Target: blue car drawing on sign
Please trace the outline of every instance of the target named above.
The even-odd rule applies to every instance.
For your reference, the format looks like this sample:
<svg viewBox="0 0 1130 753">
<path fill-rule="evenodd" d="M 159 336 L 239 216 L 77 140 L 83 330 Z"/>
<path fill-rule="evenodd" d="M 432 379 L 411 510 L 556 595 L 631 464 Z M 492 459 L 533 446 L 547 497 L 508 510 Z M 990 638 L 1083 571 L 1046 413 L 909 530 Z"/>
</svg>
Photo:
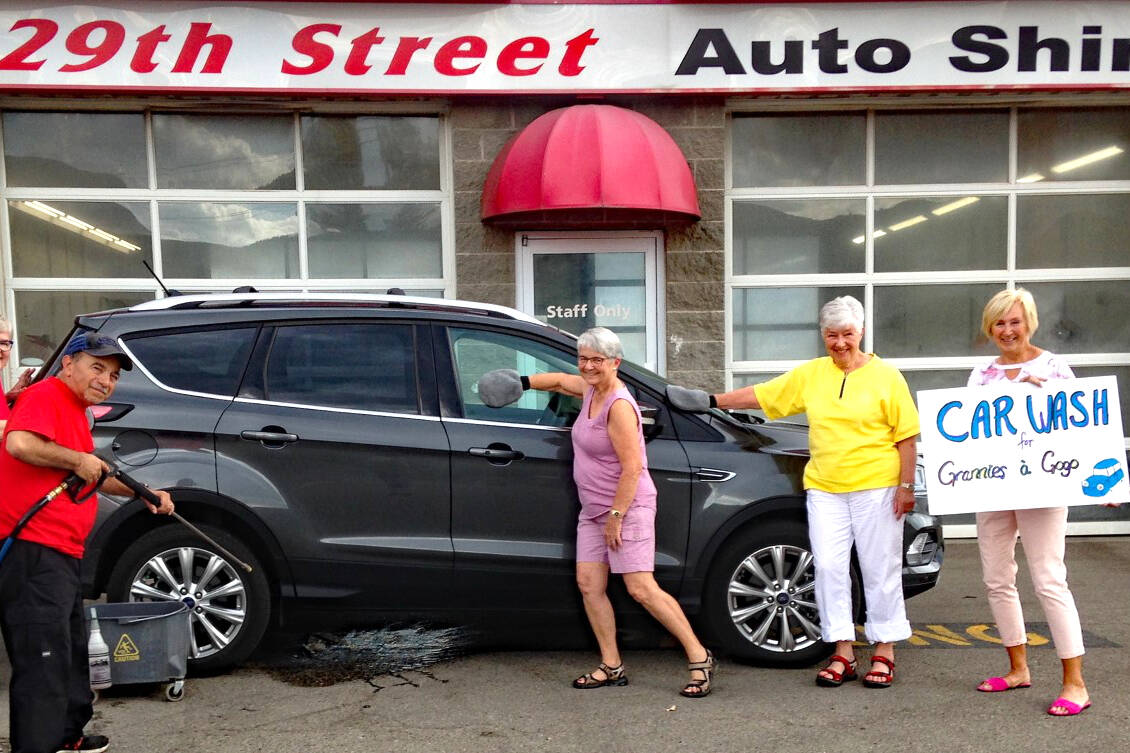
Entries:
<svg viewBox="0 0 1130 753">
<path fill-rule="evenodd" d="M 1124 476 L 1124 472 L 1116 458 L 1108 458 L 1095 464 L 1092 475 L 1085 479 L 1082 484 L 1082 490 L 1085 495 L 1092 497 L 1101 497 L 1107 494 Z"/>
</svg>

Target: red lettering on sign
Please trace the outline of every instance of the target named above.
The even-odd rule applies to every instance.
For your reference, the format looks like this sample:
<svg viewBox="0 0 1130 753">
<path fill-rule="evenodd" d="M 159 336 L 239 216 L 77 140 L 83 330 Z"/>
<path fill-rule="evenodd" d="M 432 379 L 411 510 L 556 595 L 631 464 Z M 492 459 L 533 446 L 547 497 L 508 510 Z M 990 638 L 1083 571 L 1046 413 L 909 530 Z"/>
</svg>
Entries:
<svg viewBox="0 0 1130 753">
<path fill-rule="evenodd" d="M 558 68 L 558 72 L 564 76 L 577 76 L 584 70 L 584 66 L 580 65 L 580 59 L 587 48 L 595 45 L 600 40 L 593 36 L 594 30 L 590 28 L 581 34 L 566 42 L 566 52 Z"/>
<path fill-rule="evenodd" d="M 157 47 L 162 43 L 171 39 L 171 35 L 164 33 L 165 25 L 161 25 L 137 38 L 138 44 L 130 63 L 131 70 L 140 73 L 149 73 L 156 69 L 157 65 L 153 60 Z"/>
<path fill-rule="evenodd" d="M 365 62 L 372 47 L 383 42 L 385 38 L 379 35 L 379 27 L 376 27 L 352 40 L 352 48 L 345 64 L 344 71 L 350 75 L 362 75 L 370 70 L 371 66 Z"/>
<path fill-rule="evenodd" d="M 297 32 L 292 41 L 292 46 L 295 51 L 310 58 L 310 63 L 304 66 L 299 65 L 286 60 L 282 62 L 281 72 L 290 75 L 303 75 L 315 73 L 322 71 L 332 62 L 334 55 L 334 50 L 329 44 L 318 42 L 314 36 L 320 33 L 329 33 L 336 37 L 341 31 L 341 25 L 324 23 L 305 27 Z"/>
<path fill-rule="evenodd" d="M 172 69 L 172 73 L 191 73 L 203 47 L 208 44 L 209 51 L 204 65 L 200 72 L 207 74 L 217 74 L 221 72 L 232 46 L 232 37 L 222 34 L 209 34 L 211 23 L 194 23 L 190 24 L 190 29 L 180 53 Z"/>
<path fill-rule="evenodd" d="M 432 41 L 433 37 L 401 37 L 396 50 L 384 75 L 405 75 L 407 67 L 412 57 L 416 52 L 427 48 Z"/>
<path fill-rule="evenodd" d="M 527 68 L 518 67 L 517 61 L 522 59 L 529 60 L 536 59 L 542 62 L 548 57 L 550 46 L 548 41 L 540 37 L 525 37 L 516 40 L 506 45 L 498 55 L 498 68 L 501 73 L 512 76 L 527 76 L 536 74 L 542 66 L 541 64 Z"/>
<path fill-rule="evenodd" d="M 65 44 L 67 50 L 75 55 L 90 57 L 86 62 L 64 65 L 59 68 L 60 72 L 79 72 L 98 67 L 109 60 L 121 49 L 125 36 L 125 29 L 120 23 L 106 20 L 98 20 L 78 25 L 67 37 Z M 91 38 L 101 32 L 101 40 L 96 44 L 91 44 Z"/>
<path fill-rule="evenodd" d="M 457 59 L 474 59 L 481 60 L 487 53 L 487 44 L 485 40 L 476 36 L 464 36 L 455 38 L 441 46 L 437 51 L 434 64 L 436 69 L 440 74 L 451 76 L 469 75 L 475 72 L 479 67 L 478 63 L 466 68 L 457 68 L 454 64 Z"/>
<path fill-rule="evenodd" d="M 10 31 L 14 31 L 24 28 L 32 28 L 36 30 L 29 40 L 0 60 L 0 70 L 37 70 L 47 61 L 43 60 L 31 61 L 27 59 L 49 42 L 58 33 L 58 24 L 48 19 L 33 19 L 20 19 L 12 24 Z"/>
</svg>

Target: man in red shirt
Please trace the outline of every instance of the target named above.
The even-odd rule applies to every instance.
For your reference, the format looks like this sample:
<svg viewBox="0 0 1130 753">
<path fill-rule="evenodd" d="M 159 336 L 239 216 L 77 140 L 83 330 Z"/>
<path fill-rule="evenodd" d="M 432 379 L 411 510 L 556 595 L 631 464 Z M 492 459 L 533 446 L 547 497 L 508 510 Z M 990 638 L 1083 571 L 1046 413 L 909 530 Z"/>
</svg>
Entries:
<svg viewBox="0 0 1130 753">
<path fill-rule="evenodd" d="M 17 537 L 0 566 L 0 626 L 12 669 L 10 688 L 10 737 L 12 753 L 55 753 L 62 750 L 103 751 L 109 746 L 105 736 L 83 736 L 83 730 L 93 713 L 88 671 L 87 640 L 80 583 L 80 560 L 98 508 L 95 499 L 77 505 L 66 495 L 60 495 L 35 515 Z M 113 339 L 86 332 L 75 335 L 65 348 L 60 372 L 25 389 L 7 421 L 0 450 L 0 535 L 6 536 L 29 508 L 73 472 L 89 487 L 110 467 L 96 456 L 86 409 L 111 397 L 121 371 L 133 368 L 130 360 Z M 133 493 L 117 479 L 110 478 L 101 487 L 107 494 L 130 497 Z M 168 492 L 156 491 L 161 504 L 150 511 L 167 514 L 174 510 Z"/>
</svg>

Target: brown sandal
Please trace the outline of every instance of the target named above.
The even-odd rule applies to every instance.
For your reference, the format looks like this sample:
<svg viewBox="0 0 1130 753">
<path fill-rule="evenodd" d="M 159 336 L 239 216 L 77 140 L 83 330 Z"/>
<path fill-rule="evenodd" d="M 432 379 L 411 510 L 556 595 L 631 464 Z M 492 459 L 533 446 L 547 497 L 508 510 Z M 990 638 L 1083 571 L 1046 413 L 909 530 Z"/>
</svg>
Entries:
<svg viewBox="0 0 1130 753">
<path fill-rule="evenodd" d="M 829 660 L 828 665 L 820 671 L 831 675 L 831 677 L 826 677 L 818 673 L 816 677 L 816 684 L 823 687 L 838 687 L 847 681 L 852 681 L 858 679 L 858 674 L 856 670 L 858 661 L 857 659 L 849 660 L 839 655 L 833 655 Z M 845 671 L 841 673 L 831 669 L 831 664 L 839 662 L 845 667 Z"/>
<path fill-rule="evenodd" d="M 711 651 L 707 648 L 707 657 L 704 661 L 688 663 L 688 671 L 702 671 L 704 679 L 691 680 L 679 691 L 682 696 L 690 698 L 701 698 L 710 694 L 712 678 L 717 666 L 717 662 Z"/>
<path fill-rule="evenodd" d="M 586 673 L 572 682 L 573 687 L 579 689 L 590 689 L 608 686 L 624 686 L 628 684 L 628 680 L 623 663 L 615 667 L 611 667 L 602 662 L 595 671 L 604 672 L 604 679 L 596 679 L 592 673 Z"/>
<path fill-rule="evenodd" d="M 892 684 L 894 673 L 894 664 L 893 660 L 879 655 L 872 656 L 872 663 L 877 662 L 886 665 L 889 671 L 885 672 L 872 670 L 865 675 L 862 682 L 865 687 L 872 688 L 888 688 Z M 870 680 L 869 681 L 868 677 L 879 678 Z"/>
</svg>

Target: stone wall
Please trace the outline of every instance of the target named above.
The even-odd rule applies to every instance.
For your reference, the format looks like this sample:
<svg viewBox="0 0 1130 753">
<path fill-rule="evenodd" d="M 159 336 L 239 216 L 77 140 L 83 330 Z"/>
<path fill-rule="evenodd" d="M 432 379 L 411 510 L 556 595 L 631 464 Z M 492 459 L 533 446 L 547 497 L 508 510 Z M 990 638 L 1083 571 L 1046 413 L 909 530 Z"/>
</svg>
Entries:
<svg viewBox="0 0 1130 753">
<path fill-rule="evenodd" d="M 668 377 L 675 382 L 717 391 L 724 387 L 724 184 L 725 111 L 722 98 L 655 98 L 600 101 L 637 110 L 658 122 L 674 139 L 689 162 L 695 179 L 702 218 L 698 223 L 666 228 L 665 291 Z M 516 297 L 514 231 L 485 225 L 479 219 L 481 190 L 492 162 L 505 143 L 538 116 L 554 108 L 576 103 L 570 99 L 542 98 L 510 104 L 498 99 L 460 100 L 449 110 L 453 138 L 455 239 L 457 294 L 460 298 L 513 306 Z"/>
</svg>

